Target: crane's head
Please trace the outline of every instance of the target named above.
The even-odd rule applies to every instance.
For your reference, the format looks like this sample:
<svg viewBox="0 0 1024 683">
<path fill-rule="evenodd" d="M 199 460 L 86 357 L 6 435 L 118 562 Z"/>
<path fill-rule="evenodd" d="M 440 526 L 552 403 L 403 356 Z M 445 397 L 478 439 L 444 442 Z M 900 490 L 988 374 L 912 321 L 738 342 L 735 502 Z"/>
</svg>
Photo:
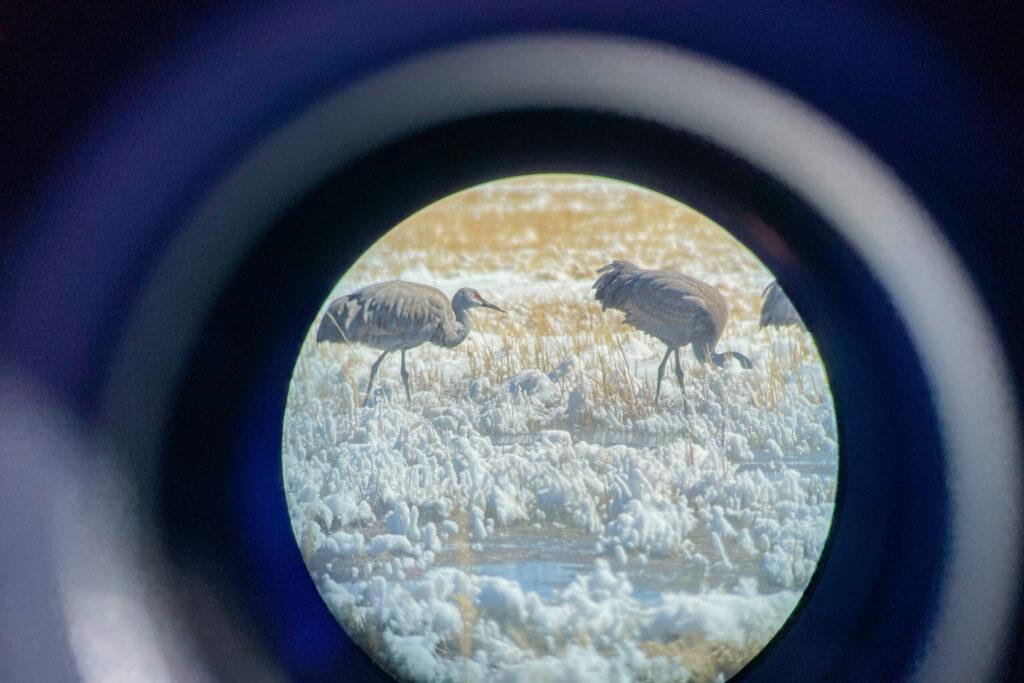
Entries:
<svg viewBox="0 0 1024 683">
<path fill-rule="evenodd" d="M 717 353 L 713 351 L 713 345 L 705 343 L 698 343 L 694 342 L 693 347 L 694 353 L 699 362 L 711 362 L 718 367 L 723 367 L 727 360 L 736 360 L 743 369 L 753 369 L 753 362 L 743 354 L 736 351 L 729 350 L 722 353 Z"/>
<path fill-rule="evenodd" d="M 505 313 L 504 309 L 484 299 L 476 289 L 465 287 L 457 291 L 453 299 L 453 308 L 467 308 L 482 307 L 488 308 Z"/>
<path fill-rule="evenodd" d="M 731 359 L 737 361 L 743 369 L 753 369 L 753 362 L 743 354 L 735 351 L 727 351 L 724 353 L 716 353 L 712 355 L 712 362 L 719 367 L 723 367 L 725 362 Z"/>
</svg>

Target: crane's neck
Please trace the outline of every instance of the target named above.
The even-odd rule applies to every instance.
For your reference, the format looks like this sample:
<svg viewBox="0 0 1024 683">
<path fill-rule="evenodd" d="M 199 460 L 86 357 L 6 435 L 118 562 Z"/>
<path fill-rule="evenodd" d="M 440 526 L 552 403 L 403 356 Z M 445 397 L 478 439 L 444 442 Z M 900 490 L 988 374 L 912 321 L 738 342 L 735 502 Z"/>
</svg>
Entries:
<svg viewBox="0 0 1024 683">
<path fill-rule="evenodd" d="M 449 348 L 459 345 L 467 338 L 471 330 L 471 321 L 467 306 L 461 305 L 457 302 L 453 301 L 453 310 L 455 314 L 455 321 L 447 321 L 442 325 L 440 337 L 438 341 L 440 345 Z"/>
<path fill-rule="evenodd" d="M 693 342 L 693 352 L 698 361 L 702 363 L 710 362 L 719 367 L 723 367 L 726 361 L 730 359 L 735 359 L 740 365 L 746 369 L 750 369 L 753 365 L 749 358 L 739 352 L 728 350 L 723 353 L 714 352 L 714 345 L 706 342 Z"/>
</svg>

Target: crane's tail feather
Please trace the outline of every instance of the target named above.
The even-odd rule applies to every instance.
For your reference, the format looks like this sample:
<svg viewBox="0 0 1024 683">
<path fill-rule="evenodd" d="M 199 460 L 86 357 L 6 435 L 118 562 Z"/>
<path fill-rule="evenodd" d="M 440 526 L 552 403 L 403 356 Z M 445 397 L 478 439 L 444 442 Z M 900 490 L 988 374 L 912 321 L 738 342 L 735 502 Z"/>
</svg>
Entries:
<svg viewBox="0 0 1024 683">
<path fill-rule="evenodd" d="M 349 302 L 346 296 L 332 302 L 324 314 L 317 329 L 316 338 L 317 343 L 323 342 L 348 343 L 352 336 L 347 328 L 352 321 L 348 306 Z"/>
<path fill-rule="evenodd" d="M 324 315 L 317 330 L 316 339 L 317 343 L 326 342 L 348 342 L 344 332 L 332 311 L 328 310 Z"/>
<path fill-rule="evenodd" d="M 768 326 L 775 326 L 782 327 L 790 325 L 802 325 L 802 321 L 791 302 L 776 281 L 771 281 L 762 294 L 763 299 L 759 317 L 759 328 L 764 328 Z"/>
<path fill-rule="evenodd" d="M 595 271 L 601 275 L 591 288 L 595 290 L 594 296 L 595 300 L 602 302 L 602 309 L 619 308 L 620 304 L 619 294 L 628 281 L 628 275 L 640 269 L 636 265 L 628 261 L 616 260 Z"/>
<path fill-rule="evenodd" d="M 596 271 L 598 273 L 603 273 L 611 271 L 634 271 L 640 268 L 631 262 L 624 260 L 615 260 L 610 263 L 603 266 Z"/>
</svg>

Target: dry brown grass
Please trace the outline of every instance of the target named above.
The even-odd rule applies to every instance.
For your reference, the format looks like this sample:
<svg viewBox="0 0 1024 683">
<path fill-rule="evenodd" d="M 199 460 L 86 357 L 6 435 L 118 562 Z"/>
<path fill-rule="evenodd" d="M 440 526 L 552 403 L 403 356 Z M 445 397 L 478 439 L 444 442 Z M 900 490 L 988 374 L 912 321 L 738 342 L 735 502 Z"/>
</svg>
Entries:
<svg viewBox="0 0 1024 683">
<path fill-rule="evenodd" d="M 704 262 L 759 267 L 757 260 L 726 232 L 706 217 L 662 195 L 632 186 L 576 176 L 547 175 L 508 179 L 464 191 L 423 209 L 401 223 L 375 243 L 370 256 L 359 260 L 347 274 L 354 280 L 394 278 L 407 268 L 423 267 L 444 278 L 466 272 L 521 271 L 540 281 L 551 280 L 558 274 L 588 279 L 596 268 L 613 259 L 630 259 L 642 265 L 691 271 L 696 263 Z"/>
<path fill-rule="evenodd" d="M 765 329 L 759 333 L 771 339 L 780 338 L 788 342 L 786 348 L 780 351 L 777 344 L 768 345 L 769 351 L 765 360 L 767 367 L 767 379 L 759 387 L 753 397 L 753 403 L 758 407 L 769 410 L 777 410 L 791 394 L 791 390 L 787 388 L 791 378 L 796 385 L 797 393 L 814 403 L 819 404 L 829 399 L 828 391 L 825 386 L 809 381 L 800 370 L 805 366 L 821 361 L 811 339 L 807 334 L 792 327 L 778 329 Z"/>
<path fill-rule="evenodd" d="M 473 639 L 472 632 L 478 617 L 478 610 L 474 600 L 465 595 L 455 595 L 453 599 L 459 610 L 462 621 L 462 630 L 459 637 L 459 650 L 461 656 L 468 659 L 473 655 Z"/>
<path fill-rule="evenodd" d="M 697 683 L 714 682 L 720 673 L 727 679 L 736 673 L 757 655 L 764 644 L 752 643 L 737 645 L 721 641 L 713 641 L 697 636 L 688 636 L 667 642 L 657 641 L 641 641 L 638 646 L 650 657 L 667 657 L 679 660 Z"/>
<path fill-rule="evenodd" d="M 469 595 L 460 594 L 453 597 L 455 603 L 459 610 L 462 622 L 462 628 L 458 641 L 459 655 L 468 660 L 473 655 L 473 629 L 479 616 L 478 609 L 473 599 Z M 467 511 L 460 509 L 452 513 L 451 518 L 458 526 L 458 532 L 451 540 L 454 550 L 455 560 L 462 567 L 468 566 L 474 562 L 474 555 L 469 546 L 470 541 L 469 528 L 469 515 Z"/>
<path fill-rule="evenodd" d="M 523 369 L 534 368 L 549 373 L 570 356 L 578 359 L 573 380 L 562 384 L 563 390 L 583 385 L 589 393 L 590 405 L 600 408 L 615 406 L 625 418 L 640 417 L 653 399 L 653 389 L 638 377 L 623 348 L 625 341 L 640 334 L 620 324 L 622 315 L 616 312 L 603 312 L 595 302 L 538 302 L 528 310 L 525 321 L 512 319 L 494 324 L 502 341 L 500 346 L 481 344 L 468 345 L 466 349 L 469 375 L 473 377 L 486 377 L 494 383 L 500 383 Z"/>
</svg>

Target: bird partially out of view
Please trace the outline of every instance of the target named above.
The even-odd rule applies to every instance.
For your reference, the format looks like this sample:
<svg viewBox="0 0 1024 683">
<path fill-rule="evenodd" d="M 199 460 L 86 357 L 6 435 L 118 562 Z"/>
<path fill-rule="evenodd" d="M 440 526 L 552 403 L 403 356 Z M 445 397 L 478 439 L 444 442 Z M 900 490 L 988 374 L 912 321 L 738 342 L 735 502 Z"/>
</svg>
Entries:
<svg viewBox="0 0 1024 683">
<path fill-rule="evenodd" d="M 777 281 L 773 280 L 762 293 L 762 303 L 759 321 L 759 328 L 770 326 L 783 327 L 793 325 L 803 327 L 804 323 Z"/>
<path fill-rule="evenodd" d="M 371 367 L 363 406 L 368 405 L 375 376 L 379 366 L 387 354 L 397 350 L 401 350 L 401 374 L 407 398 L 411 399 L 406 361 L 406 351 L 427 342 L 448 348 L 461 344 L 471 332 L 470 308 L 482 307 L 504 312 L 502 308 L 484 299 L 474 288 L 460 288 L 450 300 L 439 289 L 426 285 L 396 280 L 371 285 L 336 299 L 330 303 L 318 327 L 316 342 L 360 343 L 383 351 Z"/>
<path fill-rule="evenodd" d="M 727 304 L 721 293 L 711 285 L 692 277 L 671 271 L 642 269 L 627 261 L 616 260 L 598 269 L 600 276 L 592 287 L 595 291 L 594 298 L 602 303 L 603 311 L 610 308 L 625 312 L 624 323 L 663 342 L 668 347 L 658 368 L 655 398 L 657 406 L 665 366 L 671 354 L 675 359 L 675 373 L 685 401 L 684 375 L 679 358 L 679 349 L 690 344 L 699 362 L 711 361 L 720 368 L 728 358 L 736 359 L 745 370 L 754 366 L 745 355 L 732 351 L 717 354 L 714 350 L 726 325 L 728 314 Z"/>
</svg>

